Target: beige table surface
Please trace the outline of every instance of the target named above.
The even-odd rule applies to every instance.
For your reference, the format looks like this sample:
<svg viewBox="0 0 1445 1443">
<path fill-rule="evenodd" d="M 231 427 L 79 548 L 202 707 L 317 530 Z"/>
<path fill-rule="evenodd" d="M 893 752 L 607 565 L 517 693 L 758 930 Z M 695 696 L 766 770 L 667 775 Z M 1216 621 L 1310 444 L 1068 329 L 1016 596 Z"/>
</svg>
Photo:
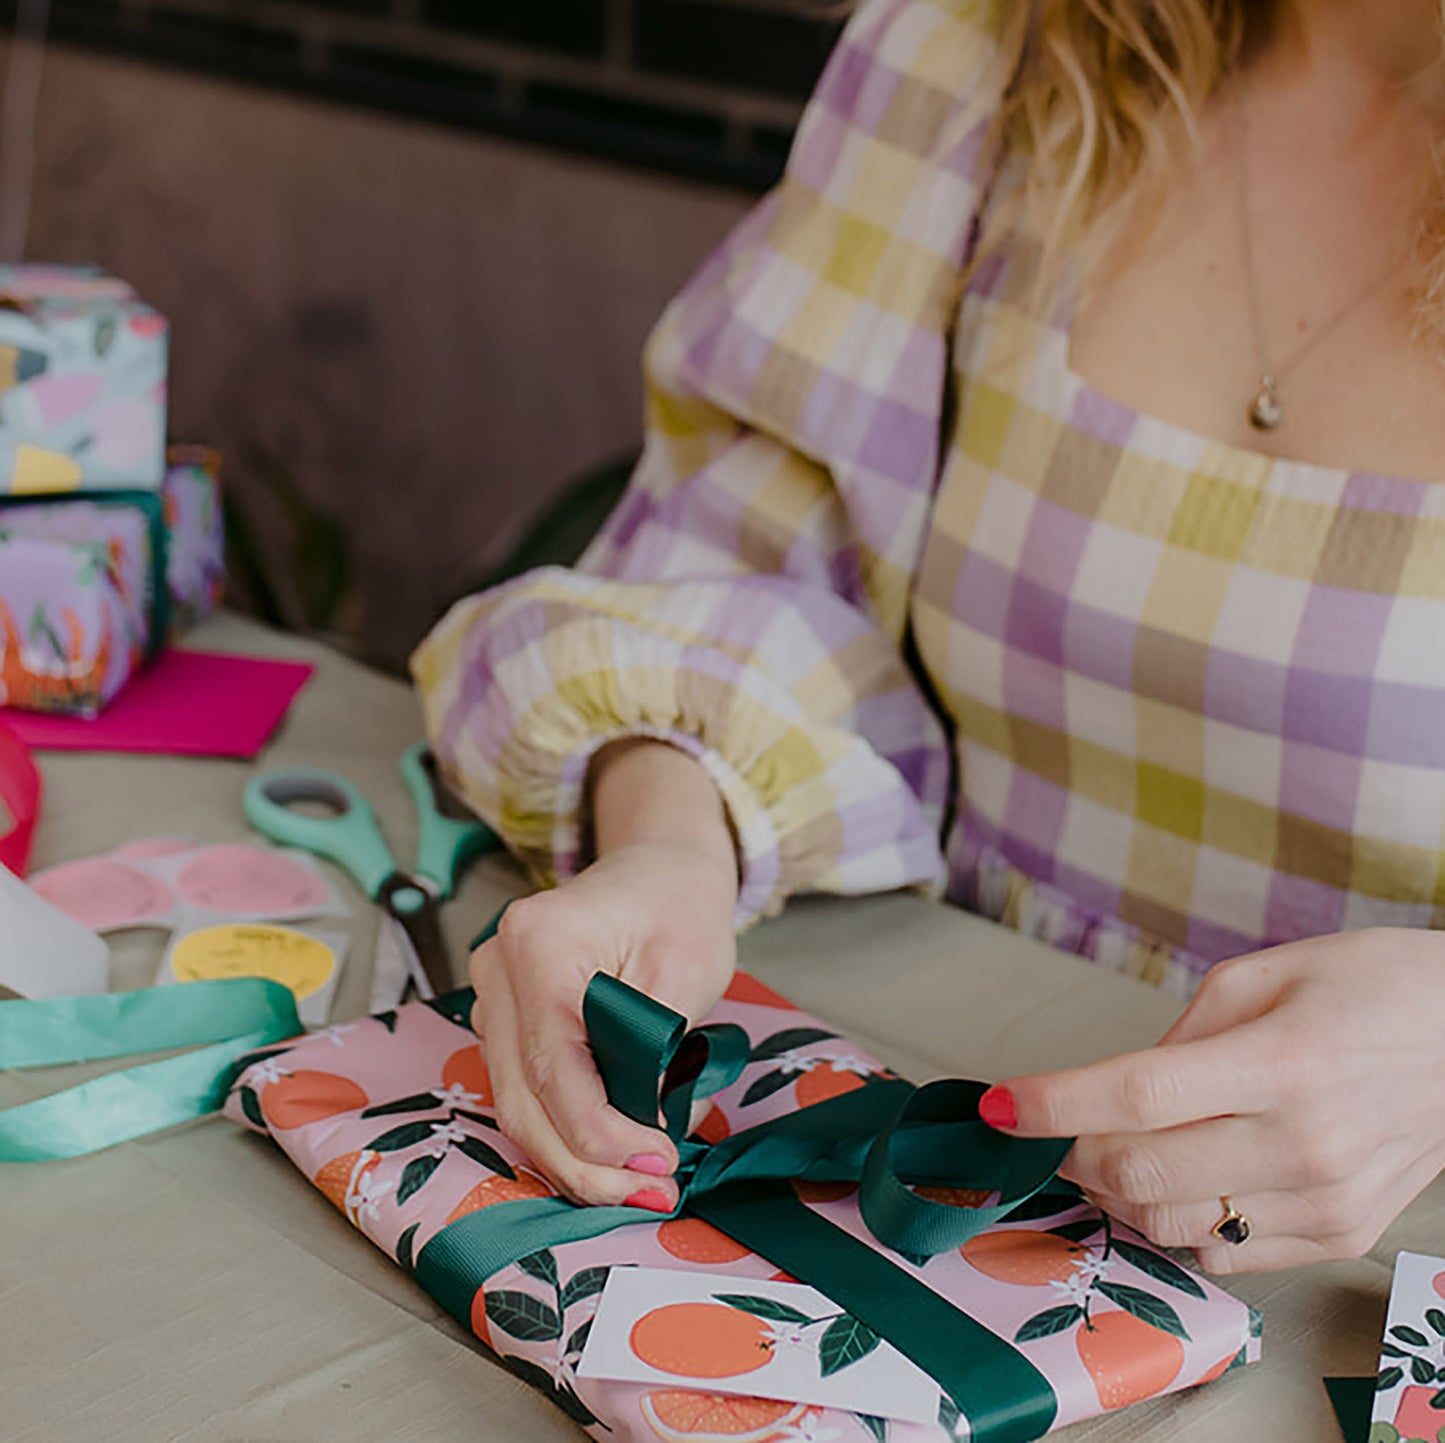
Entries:
<svg viewBox="0 0 1445 1443">
<path fill-rule="evenodd" d="M 495 1364 L 400 1271 L 351 1229 L 270 1144 L 216 1118 L 72 1162 L 0 1168 L 0 1443 L 173 1443 L 404 1443 L 574 1442 L 581 1436 L 558 1412 Z M 1026 1069 L 1080 1062 L 1153 1041 L 1175 1015 L 1174 1003 L 945 906 L 892 898 L 800 903 L 744 940 L 746 966 L 919 1082 L 943 1074 L 991 1078 Z M 1191 1443 L 1310 1443 L 1338 1438 L 1321 1376 L 1373 1370 L 1395 1250 L 1441 1251 L 1445 1194 L 1438 1184 L 1400 1222 L 1371 1259 L 1304 1272 L 1231 1281 L 1231 1290 L 1265 1312 L 1265 1361 L 1204 1389 L 1076 1426 L 1063 1437 L 1109 1443 L 1148 1438 Z M 49 791 L 36 864 L 96 853 L 137 837 L 176 833 L 209 842 L 245 838 L 239 800 L 250 769 L 241 763 L 49 753 L 42 760 Z M 418 714 L 407 689 L 313 646 L 225 616 L 196 633 L 194 645 L 316 660 L 320 669 L 265 758 L 267 764 L 324 764 L 348 774 L 370 795 L 404 860 L 414 843 L 410 809 L 394 759 L 418 734 Z M 487 858 L 468 880 L 447 919 L 460 979 L 464 941 L 522 881 L 507 860 Z M 364 1011 L 375 915 L 351 890 L 354 947 L 336 1016 Z M 81 1068 L 0 1075 L 0 1106 L 20 1101 L 87 1075 Z M 116 949 L 116 985 L 142 985 L 161 950 L 153 934 Z"/>
</svg>

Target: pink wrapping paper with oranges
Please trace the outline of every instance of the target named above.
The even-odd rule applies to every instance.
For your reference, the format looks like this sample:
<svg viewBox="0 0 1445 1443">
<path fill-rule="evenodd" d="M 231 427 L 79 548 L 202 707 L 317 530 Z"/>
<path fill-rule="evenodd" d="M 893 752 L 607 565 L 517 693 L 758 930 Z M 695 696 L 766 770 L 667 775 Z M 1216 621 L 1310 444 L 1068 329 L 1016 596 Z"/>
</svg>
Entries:
<svg viewBox="0 0 1445 1443">
<path fill-rule="evenodd" d="M 283 1043 L 250 1060 L 232 1087 L 225 1111 L 233 1120 L 270 1135 L 351 1224 L 410 1272 L 430 1242 L 460 1220 L 495 1207 L 498 1228 L 507 1228 L 508 1203 L 551 1196 L 552 1190 L 495 1124 L 488 1073 L 475 1035 L 467 1026 L 464 993 Z M 855 1184 L 797 1182 L 796 1193 L 807 1207 L 880 1253 L 1022 1354 L 1057 1396 L 1055 1428 L 1154 1396 L 1205 1384 L 1259 1356 L 1258 1315 L 1074 1197 L 1059 1193 L 1033 1198 L 994 1228 L 932 1258 L 893 1254 L 873 1237 L 860 1216 Z M 765 1350 L 783 1335 L 779 1326 L 718 1306 L 716 1337 L 703 1330 L 685 1340 L 719 1380 L 715 1390 L 697 1386 L 698 1358 L 664 1363 L 679 1370 L 678 1387 L 578 1376 L 578 1364 L 610 1270 L 625 1266 L 715 1275 L 725 1297 L 747 1296 L 741 1282 L 787 1279 L 779 1267 L 705 1221 L 685 1214 L 668 1220 L 640 1219 L 600 1236 L 548 1246 L 487 1276 L 470 1299 L 470 1325 L 479 1340 L 595 1437 L 638 1443 L 726 1440 L 777 1443 L 929 1443 L 990 1436 L 988 1427 L 963 1415 L 945 1392 L 934 1423 L 908 1423 L 811 1404 L 749 1395 L 746 1383 L 766 1373 L 751 1352 L 725 1387 L 721 1372 L 743 1329 Z M 747 975 L 739 974 L 707 1023 L 742 1027 L 752 1045 L 743 1075 L 715 1096 L 692 1136 L 710 1144 L 893 1076 L 881 1064 Z M 959 1189 L 919 1188 L 934 1201 L 977 1208 L 982 1200 Z"/>
</svg>

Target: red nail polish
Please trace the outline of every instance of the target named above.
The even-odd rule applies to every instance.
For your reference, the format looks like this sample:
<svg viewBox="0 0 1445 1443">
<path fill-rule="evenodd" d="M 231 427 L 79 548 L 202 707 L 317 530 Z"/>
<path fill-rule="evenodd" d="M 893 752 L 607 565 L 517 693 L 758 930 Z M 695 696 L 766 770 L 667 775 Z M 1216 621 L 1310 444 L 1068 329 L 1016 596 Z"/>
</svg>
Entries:
<svg viewBox="0 0 1445 1443">
<path fill-rule="evenodd" d="M 998 1130 L 1008 1131 L 1017 1128 L 1018 1122 L 1016 1103 L 1012 1091 L 1001 1087 L 991 1087 L 981 1098 L 978 1105 L 979 1114 L 985 1123 Z"/>
<path fill-rule="evenodd" d="M 625 1206 L 645 1209 L 664 1214 L 670 1214 L 674 1209 L 674 1202 L 659 1189 L 643 1189 L 633 1194 L 625 1200 Z"/>
<path fill-rule="evenodd" d="M 655 1177 L 671 1176 L 672 1168 L 665 1156 L 657 1154 L 637 1154 L 627 1160 L 626 1166 L 629 1170 Z"/>
</svg>

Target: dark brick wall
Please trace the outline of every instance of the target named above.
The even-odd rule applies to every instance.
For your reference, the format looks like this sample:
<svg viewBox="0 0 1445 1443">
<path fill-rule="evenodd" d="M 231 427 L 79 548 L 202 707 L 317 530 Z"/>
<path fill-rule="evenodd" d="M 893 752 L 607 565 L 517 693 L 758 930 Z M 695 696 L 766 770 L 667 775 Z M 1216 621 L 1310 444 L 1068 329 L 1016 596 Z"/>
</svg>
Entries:
<svg viewBox="0 0 1445 1443">
<path fill-rule="evenodd" d="M 52 41 L 186 68 L 747 188 L 765 188 L 781 169 L 791 131 L 840 26 L 836 15 L 817 0 L 51 0 Z M 13 20 L 14 0 L 0 0 L 0 22 Z"/>
</svg>

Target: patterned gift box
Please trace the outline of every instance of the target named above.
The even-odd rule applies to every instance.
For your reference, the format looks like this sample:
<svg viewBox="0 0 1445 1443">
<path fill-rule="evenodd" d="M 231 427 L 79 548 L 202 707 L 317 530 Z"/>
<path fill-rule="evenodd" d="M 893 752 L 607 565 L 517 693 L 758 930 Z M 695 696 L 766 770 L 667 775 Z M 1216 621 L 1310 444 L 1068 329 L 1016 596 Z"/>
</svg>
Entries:
<svg viewBox="0 0 1445 1443">
<path fill-rule="evenodd" d="M 131 503 L 80 500 L 0 509 L 0 705 L 39 711 L 94 716 L 115 696 L 141 663 L 151 642 L 156 582 L 159 499 L 151 510 Z"/>
<path fill-rule="evenodd" d="M 471 994 L 462 993 L 343 1026 L 257 1054 L 242 1068 L 225 1106 L 229 1117 L 271 1137 L 350 1222 L 407 1270 L 434 1278 L 434 1261 L 481 1210 L 495 1207 L 498 1237 L 552 1191 L 495 1125 L 489 1077 L 476 1038 L 465 1024 Z M 795 1191 L 808 1208 L 864 1243 L 1018 1349 L 1058 1397 L 1055 1427 L 1148 1397 L 1205 1383 L 1259 1356 L 1257 1318 L 1244 1306 L 1070 1195 L 1038 1196 L 963 1246 L 925 1259 L 889 1252 L 868 1233 L 851 1184 L 798 1182 Z M 635 1443 L 744 1436 L 758 1443 L 830 1439 L 842 1443 L 926 1443 L 1005 1436 L 1008 1424 L 964 1417 L 946 1396 L 936 1425 L 905 1424 L 809 1406 L 577 1377 L 576 1366 L 609 1269 L 622 1264 L 710 1273 L 727 1283 L 778 1277 L 778 1267 L 695 1216 L 658 1220 L 642 1219 L 589 1240 L 554 1243 L 499 1269 L 470 1294 L 450 1276 L 433 1289 L 490 1349 L 595 1437 Z M 892 1078 L 880 1064 L 751 978 L 740 973 L 708 1023 L 745 1029 L 752 1049 L 743 1076 L 716 1096 L 692 1136 L 714 1145 L 757 1126 Z M 981 1195 L 919 1188 L 937 1202 L 979 1207 Z"/>
<path fill-rule="evenodd" d="M 91 267 L 0 265 L 0 493 L 30 494 L 100 488 L 159 488 L 164 477 L 168 323 L 126 284 Z"/>
<path fill-rule="evenodd" d="M 93 716 L 114 697 L 149 653 L 209 615 L 219 599 L 224 581 L 224 539 L 217 455 L 204 447 L 174 447 L 161 490 L 88 491 L 58 499 L 0 497 L 0 644 L 3 648 L 0 706 Z"/>
<path fill-rule="evenodd" d="M 224 588 L 224 530 L 218 454 L 208 448 L 172 446 L 167 453 L 168 466 L 162 490 L 167 538 L 166 572 L 170 602 L 170 630 L 173 637 L 208 617 L 218 605 Z"/>
</svg>

